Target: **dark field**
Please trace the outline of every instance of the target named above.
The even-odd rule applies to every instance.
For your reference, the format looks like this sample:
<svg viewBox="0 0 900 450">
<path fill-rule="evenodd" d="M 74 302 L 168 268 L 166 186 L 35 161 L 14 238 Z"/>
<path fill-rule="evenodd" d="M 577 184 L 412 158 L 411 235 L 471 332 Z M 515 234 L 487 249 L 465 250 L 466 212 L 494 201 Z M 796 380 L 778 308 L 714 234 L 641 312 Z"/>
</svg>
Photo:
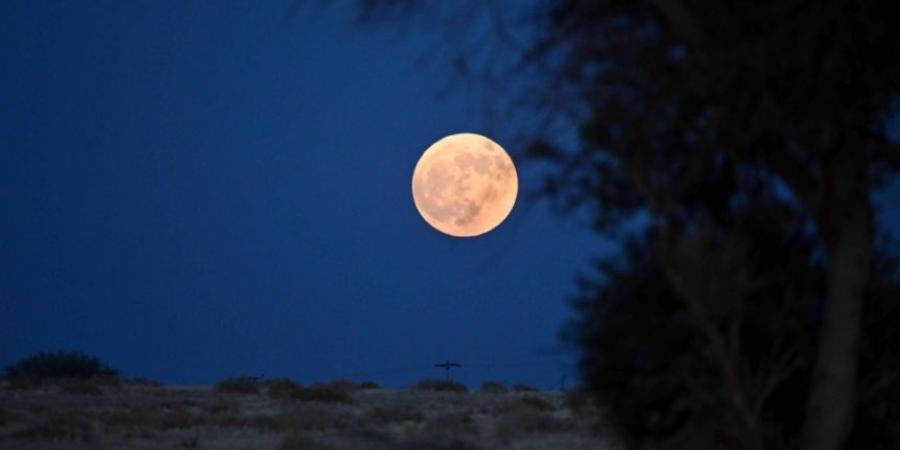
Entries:
<svg viewBox="0 0 900 450">
<path fill-rule="evenodd" d="M 597 449 L 612 448 L 596 430 L 596 411 L 578 407 L 577 394 L 554 392 L 520 392 L 491 389 L 468 392 L 438 391 L 423 388 L 397 389 L 363 388 L 351 382 L 336 382 L 304 388 L 286 379 L 257 383 L 238 380 L 216 386 L 160 386 L 117 383 L 74 382 L 0 391 L 0 449 L 147 449 L 164 448 L 235 449 Z"/>
</svg>

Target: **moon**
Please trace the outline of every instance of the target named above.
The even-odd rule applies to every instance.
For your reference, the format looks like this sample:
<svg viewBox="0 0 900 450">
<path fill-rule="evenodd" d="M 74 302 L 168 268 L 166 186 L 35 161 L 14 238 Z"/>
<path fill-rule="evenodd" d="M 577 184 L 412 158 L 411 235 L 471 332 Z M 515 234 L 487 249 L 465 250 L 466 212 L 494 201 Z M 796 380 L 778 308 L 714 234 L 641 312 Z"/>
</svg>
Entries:
<svg viewBox="0 0 900 450">
<path fill-rule="evenodd" d="M 422 154 L 415 167 L 412 180 L 412 193 L 416 208 L 425 221 L 440 232 L 457 237 L 471 237 L 481 235 L 495 228 L 505 220 L 514 206 L 518 189 L 518 176 L 513 161 L 502 147 L 487 137 L 472 133 L 461 133 L 447 136 L 434 143 Z"/>
</svg>

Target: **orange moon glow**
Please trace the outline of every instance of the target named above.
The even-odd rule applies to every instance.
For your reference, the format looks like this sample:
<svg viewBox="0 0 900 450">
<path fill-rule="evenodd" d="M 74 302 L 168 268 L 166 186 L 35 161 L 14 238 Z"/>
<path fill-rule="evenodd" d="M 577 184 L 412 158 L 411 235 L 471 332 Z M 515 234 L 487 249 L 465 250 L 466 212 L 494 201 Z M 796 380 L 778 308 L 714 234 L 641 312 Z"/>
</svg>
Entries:
<svg viewBox="0 0 900 450">
<path fill-rule="evenodd" d="M 416 208 L 426 222 L 436 229 L 448 235 L 459 237 L 470 237 L 484 234 L 501 224 L 512 210 L 518 191 L 517 173 L 512 160 L 505 150 L 489 138 L 474 133 L 462 133 L 444 137 L 433 144 L 423 153 L 414 170 L 412 182 L 412 192 Z"/>
</svg>

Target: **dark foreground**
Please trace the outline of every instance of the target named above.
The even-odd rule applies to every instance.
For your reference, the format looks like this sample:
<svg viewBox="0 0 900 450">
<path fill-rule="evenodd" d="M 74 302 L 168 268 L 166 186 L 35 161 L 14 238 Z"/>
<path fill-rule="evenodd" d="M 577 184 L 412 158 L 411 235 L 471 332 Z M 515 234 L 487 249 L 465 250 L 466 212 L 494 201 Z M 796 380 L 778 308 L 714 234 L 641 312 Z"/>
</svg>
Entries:
<svg viewBox="0 0 900 450">
<path fill-rule="evenodd" d="M 558 392 L 447 392 L 416 389 L 403 390 L 346 388 L 337 395 L 307 391 L 302 395 L 292 395 L 272 386 L 261 385 L 257 392 L 228 392 L 208 387 L 74 384 L 0 390 L 0 449 L 152 449 L 165 448 L 224 449 L 370 449 L 374 450 L 451 449 L 585 449 L 613 449 L 597 431 L 595 415 L 592 411 L 573 411 L 563 394 Z"/>
</svg>

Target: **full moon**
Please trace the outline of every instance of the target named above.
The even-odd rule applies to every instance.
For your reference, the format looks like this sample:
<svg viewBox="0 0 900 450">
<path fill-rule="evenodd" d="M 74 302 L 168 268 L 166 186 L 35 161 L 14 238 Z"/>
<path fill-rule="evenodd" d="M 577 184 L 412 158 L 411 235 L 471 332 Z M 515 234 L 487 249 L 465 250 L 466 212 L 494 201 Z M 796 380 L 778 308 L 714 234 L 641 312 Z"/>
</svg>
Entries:
<svg viewBox="0 0 900 450">
<path fill-rule="evenodd" d="M 457 237 L 469 237 L 481 235 L 493 229 L 503 222 L 512 210 L 518 191 L 517 173 L 512 160 L 505 150 L 489 138 L 474 133 L 462 133 L 447 136 L 432 144 L 421 156 L 414 170 L 412 182 L 412 194 L 417 209 L 425 221 L 440 232 Z"/>
</svg>

